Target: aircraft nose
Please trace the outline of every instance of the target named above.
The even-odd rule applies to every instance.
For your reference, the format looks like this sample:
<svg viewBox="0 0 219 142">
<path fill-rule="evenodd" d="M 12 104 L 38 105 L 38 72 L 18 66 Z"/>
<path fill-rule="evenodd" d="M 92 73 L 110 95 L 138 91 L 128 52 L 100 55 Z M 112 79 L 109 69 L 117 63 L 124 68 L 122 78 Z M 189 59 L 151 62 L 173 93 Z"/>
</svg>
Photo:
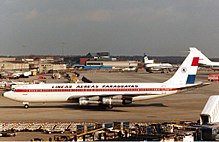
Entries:
<svg viewBox="0 0 219 142">
<path fill-rule="evenodd" d="M 2 96 L 6 98 L 12 99 L 16 98 L 11 91 L 7 91 L 7 92 L 2 93 Z"/>
<path fill-rule="evenodd" d="M 3 97 L 7 97 L 8 92 L 5 92 L 3 93 L 2 94 Z"/>
</svg>

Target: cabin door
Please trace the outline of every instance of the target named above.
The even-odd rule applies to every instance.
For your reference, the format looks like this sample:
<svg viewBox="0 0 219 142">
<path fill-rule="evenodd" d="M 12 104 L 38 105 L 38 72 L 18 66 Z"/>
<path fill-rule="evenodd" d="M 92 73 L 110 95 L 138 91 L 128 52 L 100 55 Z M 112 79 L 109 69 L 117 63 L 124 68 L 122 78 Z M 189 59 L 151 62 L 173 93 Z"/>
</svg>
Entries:
<svg viewBox="0 0 219 142">
<path fill-rule="evenodd" d="M 161 90 L 162 94 L 166 94 L 166 85 L 162 85 Z"/>
</svg>

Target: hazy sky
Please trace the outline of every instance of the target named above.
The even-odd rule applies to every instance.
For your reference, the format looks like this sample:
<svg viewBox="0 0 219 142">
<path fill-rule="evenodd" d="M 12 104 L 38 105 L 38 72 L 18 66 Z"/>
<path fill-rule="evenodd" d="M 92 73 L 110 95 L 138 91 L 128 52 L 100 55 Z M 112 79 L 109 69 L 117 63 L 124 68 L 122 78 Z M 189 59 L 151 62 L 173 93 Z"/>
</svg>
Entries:
<svg viewBox="0 0 219 142">
<path fill-rule="evenodd" d="M 188 47 L 195 46 L 209 57 L 219 57 L 219 0 L 183 0 L 179 1 L 173 0 L 0 0 L 0 55 L 27 55 L 31 54 L 80 55 L 84 55 L 89 52 L 108 51 L 113 55 L 142 55 L 146 53 L 151 56 L 156 55 L 170 56 L 173 55 L 187 55 Z"/>
</svg>

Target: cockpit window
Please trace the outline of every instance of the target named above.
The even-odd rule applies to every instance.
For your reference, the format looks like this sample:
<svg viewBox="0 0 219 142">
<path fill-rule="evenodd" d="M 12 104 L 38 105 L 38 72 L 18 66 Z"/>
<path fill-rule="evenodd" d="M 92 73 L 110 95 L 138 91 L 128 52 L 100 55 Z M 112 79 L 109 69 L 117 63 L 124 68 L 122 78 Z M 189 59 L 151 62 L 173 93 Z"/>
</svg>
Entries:
<svg viewBox="0 0 219 142">
<path fill-rule="evenodd" d="M 12 91 L 15 91 L 15 88 L 11 88 Z"/>
</svg>

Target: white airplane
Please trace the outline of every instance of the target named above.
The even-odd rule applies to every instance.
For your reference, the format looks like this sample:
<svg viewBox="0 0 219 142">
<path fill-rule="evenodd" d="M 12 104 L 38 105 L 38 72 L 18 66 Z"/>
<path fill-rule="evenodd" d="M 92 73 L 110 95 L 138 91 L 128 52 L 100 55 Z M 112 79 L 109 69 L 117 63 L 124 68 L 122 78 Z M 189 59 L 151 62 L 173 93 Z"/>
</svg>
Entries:
<svg viewBox="0 0 219 142">
<path fill-rule="evenodd" d="M 154 71 L 161 71 L 161 73 L 164 73 L 165 69 L 167 72 L 171 71 L 172 68 L 173 70 L 173 65 L 172 65 L 168 63 L 154 63 L 154 60 L 149 60 L 147 56 L 148 55 L 144 55 L 144 60 L 145 70 L 150 73 L 152 73 Z"/>
<path fill-rule="evenodd" d="M 58 84 L 45 84 L 19 85 L 12 86 L 12 90 L 7 92 L 3 93 L 3 96 L 16 101 L 23 102 L 25 108 L 29 108 L 29 103 L 40 102 L 44 103 L 49 102 L 70 102 L 79 103 L 79 105 L 92 105 L 97 104 L 100 106 L 107 108 L 112 108 L 113 105 L 118 104 L 129 104 L 136 101 L 151 99 L 160 97 L 164 97 L 170 95 L 175 94 L 181 91 L 206 85 L 201 82 L 195 82 L 196 75 L 198 66 L 199 58 L 194 49 L 191 49 L 190 53 L 176 72 L 170 79 L 162 83 L 82 83 L 74 84 L 68 83 Z"/>
<path fill-rule="evenodd" d="M 204 67 L 209 68 L 213 70 L 219 70 L 219 62 L 213 62 L 206 57 L 201 51 L 196 48 L 192 49 L 195 50 L 197 50 L 195 51 L 199 54 L 200 58 L 200 59 L 199 63 L 201 67 Z"/>
</svg>

